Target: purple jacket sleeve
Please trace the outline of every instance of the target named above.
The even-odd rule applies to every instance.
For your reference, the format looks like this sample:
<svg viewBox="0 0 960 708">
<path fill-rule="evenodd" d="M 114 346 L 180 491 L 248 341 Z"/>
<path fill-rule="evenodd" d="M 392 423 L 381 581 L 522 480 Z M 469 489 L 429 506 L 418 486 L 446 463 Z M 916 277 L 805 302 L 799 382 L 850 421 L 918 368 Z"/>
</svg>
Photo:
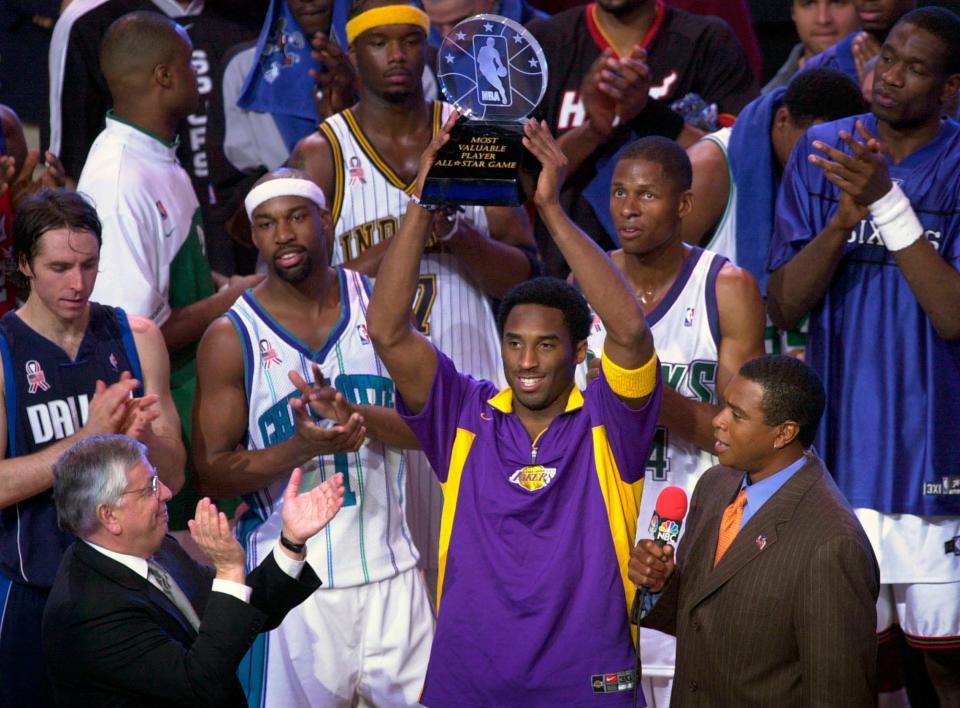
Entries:
<svg viewBox="0 0 960 708">
<path fill-rule="evenodd" d="M 472 412 L 479 414 L 479 405 L 473 405 L 481 400 L 482 393 L 488 386 L 494 393 L 492 384 L 477 381 L 470 377 L 459 373 L 450 359 L 437 349 L 438 364 L 426 405 L 417 413 L 413 413 L 398 392 L 396 409 L 414 433 L 441 483 L 446 482 L 452 447 L 462 420 L 469 420 Z"/>
<path fill-rule="evenodd" d="M 584 394 L 587 408 L 590 414 L 592 428 L 603 426 L 621 477 L 625 482 L 634 483 L 643 477 L 652 446 L 661 404 L 662 386 L 659 376 L 656 386 L 643 407 L 637 410 L 630 409 L 611 389 L 604 376 L 601 368 L 601 374 L 589 384 Z"/>
</svg>

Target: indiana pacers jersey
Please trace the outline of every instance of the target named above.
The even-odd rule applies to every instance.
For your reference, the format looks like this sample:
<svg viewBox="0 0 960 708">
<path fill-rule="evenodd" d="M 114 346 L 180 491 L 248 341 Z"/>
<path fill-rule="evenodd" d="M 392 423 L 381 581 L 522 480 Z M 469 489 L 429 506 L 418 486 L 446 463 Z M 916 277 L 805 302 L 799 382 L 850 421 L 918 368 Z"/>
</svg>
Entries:
<svg viewBox="0 0 960 708">
<path fill-rule="evenodd" d="M 369 298 L 370 281 L 354 271 L 338 269 L 342 316 L 321 349 L 313 350 L 271 317 L 249 289 L 226 313 L 239 334 L 244 354 L 245 385 L 248 402 L 247 449 L 262 449 L 281 442 L 296 434 L 293 413 L 288 401 L 300 394 L 287 377 L 289 371 L 296 370 L 308 381 L 313 381 L 312 363 L 318 363 L 325 378 L 352 403 L 393 407 L 395 389 L 367 334 L 366 314 Z M 343 472 L 346 490 L 344 506 L 326 528 L 309 541 L 310 561 L 327 589 L 360 585 L 394 576 L 416 565 L 417 554 L 404 518 L 405 481 L 403 459 L 400 451 L 368 438 L 358 452 L 316 457 L 303 465 L 302 491 L 310 489 L 337 472 Z M 287 476 L 245 498 L 252 509 L 241 525 L 249 567 L 255 567 L 272 549 L 280 534 L 282 499 Z"/>
<path fill-rule="evenodd" d="M 331 146 L 335 163 L 341 167 L 335 174 L 335 191 L 331 205 L 334 233 L 332 264 L 337 265 L 354 259 L 367 248 L 396 234 L 414 186 L 414 182 L 406 183 L 379 157 L 349 109 L 327 119 L 319 128 Z M 430 248 L 421 259 L 419 287 L 413 311 L 420 331 L 453 360 L 459 370 L 479 378 L 502 383 L 502 369 L 498 337 L 490 303 L 478 286 L 463 275 L 453 255 Z M 489 232 L 483 207 L 467 206 L 463 215 L 482 232 Z M 433 132 L 437 132 L 453 107 L 436 101 L 433 105 Z"/>
</svg>

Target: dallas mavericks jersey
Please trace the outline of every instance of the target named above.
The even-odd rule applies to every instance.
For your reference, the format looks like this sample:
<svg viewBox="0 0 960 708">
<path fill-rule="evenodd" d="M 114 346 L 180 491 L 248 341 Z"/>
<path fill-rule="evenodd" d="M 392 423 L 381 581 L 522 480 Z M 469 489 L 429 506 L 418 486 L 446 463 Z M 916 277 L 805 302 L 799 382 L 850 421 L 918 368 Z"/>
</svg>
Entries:
<svg viewBox="0 0 960 708">
<path fill-rule="evenodd" d="M 868 216 L 850 232 L 834 276 L 820 303 L 811 311 L 806 360 L 822 378 L 827 395 L 816 447 L 851 505 L 887 513 L 953 517 L 960 514 L 960 450 L 956 433 L 960 410 L 960 342 L 947 340 L 938 335 L 872 221 Z M 877 135 L 877 119 L 871 113 L 812 127 L 798 142 L 785 172 L 778 201 L 776 225 L 768 264 L 771 271 L 781 267 L 820 233 L 838 208 L 838 189 L 825 179 L 821 170 L 806 160 L 815 139 L 849 154 L 850 150 L 837 136 L 841 129 L 855 135 L 855 121 L 860 119 L 871 133 Z M 960 125 L 946 120 L 936 138 L 897 164 L 888 161 L 890 175 L 908 197 L 930 243 L 954 270 L 960 265 Z"/>
<path fill-rule="evenodd" d="M 335 186 L 331 209 L 335 235 L 331 262 L 336 265 L 351 261 L 372 245 L 389 238 L 396 233 L 414 187 L 414 182 L 406 183 L 379 157 L 349 109 L 327 119 L 319 128 L 332 148 L 334 162 L 341 167 L 335 173 Z M 459 371 L 498 383 L 503 381 L 498 335 L 490 304 L 482 291 L 462 273 L 452 254 L 430 250 L 421 257 L 419 286 L 413 309 L 419 330 L 454 361 Z M 463 215 L 485 234 L 489 230 L 483 207 L 467 206 Z M 433 105 L 433 133 L 437 133 L 446 118 L 454 108 L 436 101 Z"/>
<path fill-rule="evenodd" d="M 294 416 L 288 401 L 300 395 L 288 378 L 288 371 L 297 370 L 306 381 L 313 381 L 312 363 L 319 365 L 325 378 L 351 403 L 394 407 L 395 388 L 367 335 L 366 317 L 370 282 L 359 273 L 338 268 L 341 316 L 321 349 L 315 351 L 273 319 L 248 289 L 226 314 L 239 334 L 244 354 L 245 385 L 248 402 L 247 449 L 262 449 L 281 442 L 295 434 Z M 389 578 L 414 566 L 418 558 L 404 519 L 404 469 L 400 451 L 368 438 L 358 452 L 319 456 L 302 465 L 304 476 L 300 491 L 307 491 L 337 472 L 343 472 L 346 490 L 344 505 L 335 518 L 308 542 L 311 563 L 327 588 L 354 586 Z M 241 526 L 250 567 L 254 567 L 272 550 L 280 534 L 283 493 L 289 478 L 285 477 L 245 498 L 252 510 Z"/>
<path fill-rule="evenodd" d="M 13 311 L 0 318 L 0 353 L 3 362 L 5 404 L 7 419 L 7 458 L 29 455 L 77 432 L 85 425 L 98 378 L 109 385 L 117 382 L 125 370 L 142 382 L 141 366 L 126 315 L 122 310 L 90 302 L 90 321 L 74 359 L 57 345 L 31 328 Z M 0 511 L 0 573 L 18 582 L 44 588 L 52 586 L 62 555 L 75 538 L 59 528 L 51 489 Z M 141 388 L 134 395 L 144 395 Z"/>
</svg>

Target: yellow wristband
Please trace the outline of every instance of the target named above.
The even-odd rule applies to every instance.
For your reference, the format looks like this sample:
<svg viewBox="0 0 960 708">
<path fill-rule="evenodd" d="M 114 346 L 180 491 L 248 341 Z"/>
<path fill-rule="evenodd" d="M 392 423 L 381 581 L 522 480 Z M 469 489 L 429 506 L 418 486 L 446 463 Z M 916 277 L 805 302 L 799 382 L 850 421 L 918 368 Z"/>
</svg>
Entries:
<svg viewBox="0 0 960 708">
<path fill-rule="evenodd" d="M 645 397 L 653 391 L 657 383 L 658 365 L 658 359 L 655 352 L 648 362 L 636 369 L 626 369 L 619 366 L 606 356 L 605 350 L 601 358 L 601 365 L 605 379 L 615 394 L 623 398 L 636 399 Z"/>
<path fill-rule="evenodd" d="M 425 34 L 429 34 L 429 17 L 425 12 L 414 6 L 397 4 L 378 7 L 359 14 L 346 23 L 346 32 L 348 44 L 353 44 L 354 40 L 362 33 L 379 26 L 404 24 L 417 26 L 423 30 Z"/>
</svg>

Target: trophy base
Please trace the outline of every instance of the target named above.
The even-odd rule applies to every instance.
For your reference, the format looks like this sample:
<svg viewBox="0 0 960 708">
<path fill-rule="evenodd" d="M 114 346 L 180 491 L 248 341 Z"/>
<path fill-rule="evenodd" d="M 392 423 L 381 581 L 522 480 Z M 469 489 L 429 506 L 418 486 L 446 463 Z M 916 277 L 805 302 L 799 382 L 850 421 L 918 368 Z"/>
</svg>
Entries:
<svg viewBox="0 0 960 708">
<path fill-rule="evenodd" d="M 478 206 L 516 206 L 526 202 L 523 184 L 539 164 L 522 145 L 523 124 L 514 122 L 485 122 L 462 119 L 454 126 L 448 141 L 440 150 L 426 179 L 421 200 L 425 204 L 441 206 L 473 205 Z"/>
</svg>

